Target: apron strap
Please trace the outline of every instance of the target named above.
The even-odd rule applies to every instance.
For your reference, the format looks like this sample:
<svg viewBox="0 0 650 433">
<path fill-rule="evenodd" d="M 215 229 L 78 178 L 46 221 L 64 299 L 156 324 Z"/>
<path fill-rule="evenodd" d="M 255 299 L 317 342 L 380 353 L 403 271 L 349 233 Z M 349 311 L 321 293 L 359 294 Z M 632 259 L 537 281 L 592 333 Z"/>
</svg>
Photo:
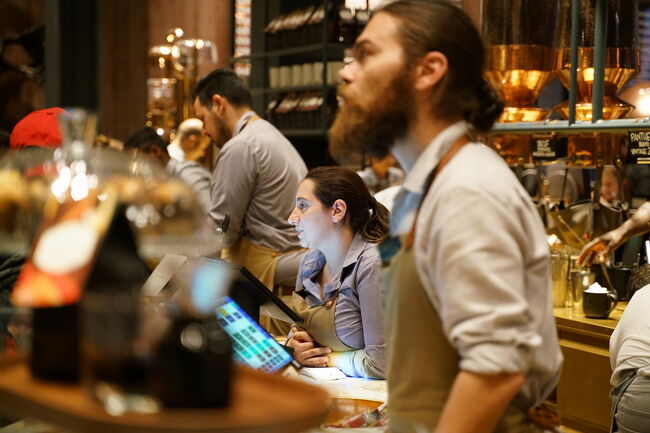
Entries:
<svg viewBox="0 0 650 433">
<path fill-rule="evenodd" d="M 414 242 L 416 227 L 419 215 L 419 210 L 426 196 L 436 177 L 458 152 L 462 147 L 468 143 L 468 138 L 464 135 L 457 139 L 442 157 L 439 162 L 429 175 L 426 181 L 422 201 L 418 208 L 418 212 L 415 217 L 410 231 L 407 236 L 404 244 L 406 248 L 411 248 Z"/>
</svg>

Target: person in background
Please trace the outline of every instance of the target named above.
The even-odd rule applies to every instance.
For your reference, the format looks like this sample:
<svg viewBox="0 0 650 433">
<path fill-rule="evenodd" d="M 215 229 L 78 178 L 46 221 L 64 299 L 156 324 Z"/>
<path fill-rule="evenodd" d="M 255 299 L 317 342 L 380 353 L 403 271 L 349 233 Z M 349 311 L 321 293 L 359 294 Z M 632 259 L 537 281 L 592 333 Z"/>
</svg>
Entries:
<svg viewBox="0 0 650 433">
<path fill-rule="evenodd" d="M 503 103 L 483 77 L 485 54 L 482 40 L 473 22 L 459 7 L 447 0 L 395 0 L 379 6 L 353 47 L 353 62 L 341 71 L 340 108 L 329 134 L 331 151 L 336 159 L 355 149 L 380 157 L 392 151 L 406 174 L 391 213 L 391 237 L 379 246 L 384 261 L 391 263 L 382 276 L 386 285 L 386 323 L 388 399 L 390 403 L 389 431 L 394 432 L 432 431 L 448 433 L 517 432 L 540 431 L 542 427 L 536 408 L 553 390 L 559 378 L 562 360 L 552 308 L 547 237 L 535 206 L 508 165 L 490 148 L 473 140 L 474 134 L 488 131 L 503 110 Z"/>
<path fill-rule="evenodd" d="M 227 69 L 216 69 L 198 82 L 192 96 L 194 111 L 203 124 L 203 132 L 221 149 L 211 177 L 211 206 L 210 215 L 216 224 L 225 234 L 225 248 L 222 252 L 223 258 L 246 267 L 264 284 L 270 288 L 278 285 L 290 287 L 294 284 L 300 259 L 305 250 L 300 249 L 298 238 L 286 218 L 293 208 L 294 194 L 307 172 L 304 162 L 294 147 L 273 125 L 261 118 L 251 109 L 252 99 L 250 92 L 234 71 Z"/>
<path fill-rule="evenodd" d="M 169 174 L 176 177 L 192 189 L 201 208 L 207 215 L 211 208 L 210 189 L 210 175 L 209 171 L 199 164 L 193 161 L 181 161 L 171 158 L 167 152 L 167 145 L 164 139 L 157 134 L 151 127 L 143 127 L 128 139 L 124 142 L 124 151 L 140 151 L 158 160 L 165 168 Z"/>
<path fill-rule="evenodd" d="M 394 166 L 396 161 L 393 155 L 389 154 L 382 158 L 370 156 L 370 164 L 363 170 L 357 172 L 373 195 L 387 188 L 401 183 L 404 175 L 402 170 Z"/>
<path fill-rule="evenodd" d="M 60 147 L 62 143 L 62 135 L 59 126 L 58 115 L 65 111 L 59 107 L 52 107 L 31 112 L 16 124 L 10 136 L 9 140 L 10 150 L 15 151 L 30 147 L 37 147 L 49 149 L 54 149 Z"/>
<path fill-rule="evenodd" d="M 59 125 L 58 118 L 59 114 L 65 111 L 59 107 L 52 107 L 31 112 L 15 125 L 9 138 L 9 145 L 12 152 L 28 151 L 33 148 L 56 149 L 62 145 L 62 136 Z M 10 257 L 3 257 L 0 263 L 0 308 L 12 307 L 11 298 L 11 293 L 26 259 L 26 254 L 18 253 Z M 0 318 L 0 353 L 16 349 L 16 338 L 20 333 L 21 327 L 16 326 L 17 322 L 13 322 L 9 316 Z"/>
<path fill-rule="evenodd" d="M 610 382 L 613 388 L 610 394 L 612 402 L 612 432 L 631 432 L 646 433 L 650 432 L 650 358 L 650 301 L 650 264 L 644 264 L 630 277 L 628 288 L 631 298 L 623 314 L 610 338 L 609 349 L 611 366 L 613 371 Z"/>
<path fill-rule="evenodd" d="M 181 161 L 185 160 L 196 161 L 202 164 L 206 155 L 206 151 L 210 143 L 210 138 L 202 134 L 203 123 L 198 118 L 190 118 L 185 120 L 179 125 L 174 138 L 167 148 L 169 155 L 174 159 Z"/>
<path fill-rule="evenodd" d="M 296 192 L 295 207 L 288 221 L 294 226 L 302 246 L 310 249 L 302 259 L 291 306 L 304 320 L 300 329 L 294 327 L 286 345 L 293 348 L 295 357 L 302 365 L 315 367 L 336 366 L 348 376 L 384 379 L 385 369 L 385 350 L 380 282 L 381 260 L 374 244 L 384 236 L 388 229 L 388 211 L 373 198 L 358 174 L 340 167 L 322 167 L 311 170 Z"/>
<path fill-rule="evenodd" d="M 606 263 L 610 254 L 612 253 L 627 240 L 635 236 L 643 234 L 650 231 L 650 202 L 646 202 L 633 213 L 631 217 L 618 227 L 594 239 L 583 247 L 578 259 L 578 265 L 590 265 L 593 261 L 597 259 L 601 262 Z"/>
<path fill-rule="evenodd" d="M 600 193 L 600 203 L 607 206 L 617 206 L 620 204 L 621 196 L 621 187 L 616 167 L 604 167 L 602 174 Z"/>
</svg>

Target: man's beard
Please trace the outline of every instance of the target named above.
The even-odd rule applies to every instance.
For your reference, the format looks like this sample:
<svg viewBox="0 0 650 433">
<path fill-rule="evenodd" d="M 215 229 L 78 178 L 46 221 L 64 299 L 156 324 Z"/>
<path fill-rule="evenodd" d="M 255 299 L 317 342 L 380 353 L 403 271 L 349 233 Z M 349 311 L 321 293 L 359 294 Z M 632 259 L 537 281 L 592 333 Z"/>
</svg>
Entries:
<svg viewBox="0 0 650 433">
<path fill-rule="evenodd" d="M 216 132 L 216 136 L 213 140 L 213 142 L 218 149 L 220 149 L 233 137 L 228 132 L 224 124 L 221 124 L 216 127 L 217 131 Z"/>
<path fill-rule="evenodd" d="M 414 101 L 409 83 L 409 72 L 405 69 L 400 72 L 382 88 L 378 88 L 374 93 L 374 99 L 368 103 L 367 107 L 363 107 L 353 100 L 348 100 L 339 110 L 332 126 L 329 131 L 329 152 L 338 162 L 347 163 L 357 160 L 363 155 L 383 157 L 388 154 L 395 141 L 406 136 L 409 121 L 412 120 Z"/>
</svg>

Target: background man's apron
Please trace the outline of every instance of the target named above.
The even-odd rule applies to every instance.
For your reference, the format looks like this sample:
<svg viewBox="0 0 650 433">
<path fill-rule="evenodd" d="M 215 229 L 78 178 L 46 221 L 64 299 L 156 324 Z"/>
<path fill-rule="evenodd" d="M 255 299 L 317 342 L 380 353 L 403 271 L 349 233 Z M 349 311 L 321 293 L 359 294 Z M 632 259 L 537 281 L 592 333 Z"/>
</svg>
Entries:
<svg viewBox="0 0 650 433">
<path fill-rule="evenodd" d="M 279 252 L 268 247 L 256 244 L 241 235 L 237 242 L 230 247 L 222 250 L 222 258 L 231 263 L 245 266 L 261 282 L 273 292 L 274 286 L 274 277 L 278 259 L 283 253 Z M 290 324 L 267 316 L 260 316 L 260 325 L 273 335 L 285 335 L 289 332 Z"/>
</svg>

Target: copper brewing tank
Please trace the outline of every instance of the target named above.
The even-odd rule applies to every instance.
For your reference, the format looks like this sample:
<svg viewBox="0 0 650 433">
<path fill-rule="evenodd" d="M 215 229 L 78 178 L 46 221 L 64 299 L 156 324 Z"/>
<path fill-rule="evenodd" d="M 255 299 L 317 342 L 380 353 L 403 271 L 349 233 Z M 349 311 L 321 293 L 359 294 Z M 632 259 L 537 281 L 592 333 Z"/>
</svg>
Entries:
<svg viewBox="0 0 650 433">
<path fill-rule="evenodd" d="M 558 63 L 558 48 L 559 36 L 557 32 L 560 20 L 560 0 L 483 0 L 483 35 L 488 51 L 486 73 L 486 78 L 499 92 L 505 103 L 504 113 L 498 121 L 503 122 L 538 121 L 545 119 L 551 114 L 550 110 L 534 107 L 535 102 L 546 85 L 556 76 Z M 525 136 L 506 135 L 492 138 L 491 145 L 510 163 L 529 162 L 530 156 L 529 138 Z"/>
<path fill-rule="evenodd" d="M 618 99 L 616 95 L 640 70 L 640 60 L 638 36 L 638 0 L 608 0 L 607 15 L 605 62 L 604 79 L 604 96 L 602 118 L 606 120 L 623 118 L 635 107 Z M 577 72 L 576 121 L 592 121 L 592 98 L 593 94 L 596 0 L 581 0 L 580 9 L 580 25 Z M 570 136 L 568 143 L 569 165 L 588 166 L 612 164 L 621 156 L 622 151 L 621 144 L 625 141 L 619 136 L 608 134 L 586 134 L 579 136 Z M 559 79 L 569 89 L 571 21 L 568 11 L 562 18 L 560 36 Z M 569 107 L 566 101 L 553 108 L 564 118 L 569 118 Z M 562 0 L 564 10 L 570 10 L 571 0 Z"/>
</svg>

